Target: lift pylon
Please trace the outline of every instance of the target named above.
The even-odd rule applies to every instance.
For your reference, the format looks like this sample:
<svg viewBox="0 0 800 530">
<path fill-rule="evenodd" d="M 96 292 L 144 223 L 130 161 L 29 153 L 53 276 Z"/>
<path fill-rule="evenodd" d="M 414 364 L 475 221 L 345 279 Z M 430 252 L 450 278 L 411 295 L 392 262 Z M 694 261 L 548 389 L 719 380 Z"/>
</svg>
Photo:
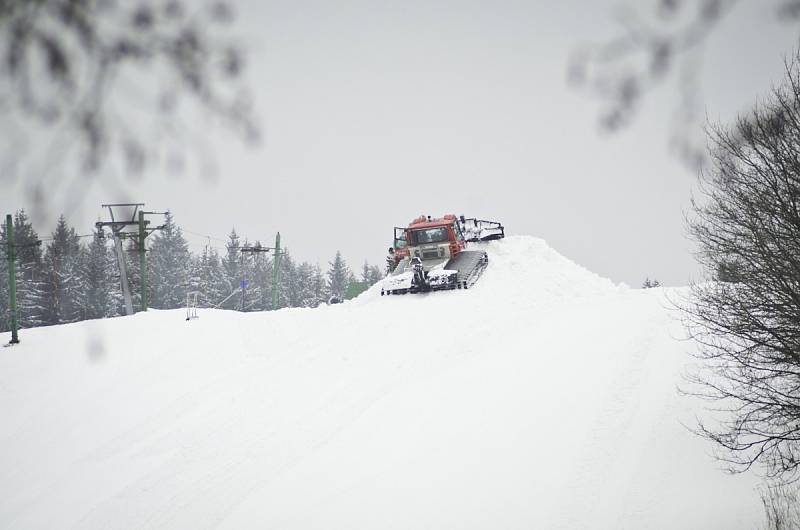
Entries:
<svg viewBox="0 0 800 530">
<path fill-rule="evenodd" d="M 148 228 L 149 222 L 143 216 L 152 214 L 157 215 L 164 215 L 164 212 L 146 212 L 141 209 L 145 203 L 114 203 L 101 205 L 104 208 L 108 208 L 110 221 L 97 222 L 95 225 L 97 229 L 102 230 L 107 227 L 111 229 L 120 273 L 121 284 L 125 306 L 126 316 L 134 313 L 122 243 L 122 239 L 135 239 L 140 260 L 140 273 L 141 307 L 142 311 L 147 311 L 147 273 L 145 251 L 145 238 L 156 230 L 163 229 L 164 225 L 153 228 Z M 136 232 L 126 231 L 130 227 L 138 227 Z M 118 212 L 115 217 L 115 208 Z"/>
</svg>

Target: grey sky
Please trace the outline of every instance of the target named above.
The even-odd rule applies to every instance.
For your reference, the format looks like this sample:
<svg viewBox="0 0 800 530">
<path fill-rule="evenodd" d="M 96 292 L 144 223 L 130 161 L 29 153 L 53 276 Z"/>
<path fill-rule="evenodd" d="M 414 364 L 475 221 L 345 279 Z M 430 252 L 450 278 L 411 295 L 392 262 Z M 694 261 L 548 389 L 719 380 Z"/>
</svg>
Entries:
<svg viewBox="0 0 800 530">
<path fill-rule="evenodd" d="M 188 231 L 224 238 L 232 227 L 249 240 L 271 241 L 278 229 L 295 258 L 325 264 L 339 248 L 355 270 L 365 261 L 381 263 L 395 225 L 403 225 L 418 215 L 452 213 L 501 220 L 510 234 L 529 234 L 546 239 L 557 251 L 598 274 L 638 286 L 646 275 L 675 286 L 698 276 L 682 221 L 696 177 L 668 152 L 669 125 L 679 97 L 673 82 L 647 97 L 633 127 L 611 137 L 597 132 L 598 103 L 588 95 L 571 89 L 565 80 L 569 56 L 578 46 L 615 35 L 611 9 L 620 2 L 591 1 L 467 2 L 271 2 L 239 0 L 240 38 L 249 51 L 249 77 L 266 133 L 260 147 L 247 148 L 222 135 L 212 133 L 201 147 L 215 151 L 218 179 L 214 184 L 190 174 L 168 176 L 154 173 L 124 190 L 104 188 L 102 180 L 86 190 L 82 207 L 60 206 L 80 231 L 88 231 L 107 200 L 132 199 L 146 202 L 149 209 L 172 209 L 179 224 Z M 772 2 L 744 2 L 709 40 L 702 69 L 703 94 L 709 118 L 725 120 L 744 109 L 781 77 L 783 56 L 797 43 L 797 26 L 778 22 Z M 20 182 L 13 193 L 0 195 L 0 211 L 30 208 Z M 186 233 L 193 249 L 201 248 L 206 239 Z M 36 226 L 43 235 L 53 227 Z"/>
</svg>

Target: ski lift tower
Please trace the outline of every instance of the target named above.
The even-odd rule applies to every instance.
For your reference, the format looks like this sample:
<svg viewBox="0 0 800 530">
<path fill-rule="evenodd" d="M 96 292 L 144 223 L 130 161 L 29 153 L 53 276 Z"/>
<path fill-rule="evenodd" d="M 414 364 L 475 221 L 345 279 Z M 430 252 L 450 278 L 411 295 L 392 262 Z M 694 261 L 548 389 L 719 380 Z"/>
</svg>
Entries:
<svg viewBox="0 0 800 530">
<path fill-rule="evenodd" d="M 288 253 L 288 248 L 281 249 L 280 242 L 280 234 L 278 231 L 276 238 L 274 247 L 254 246 L 244 246 L 239 249 L 241 254 L 241 264 L 242 278 L 240 283 L 241 293 L 241 311 L 245 311 L 245 295 L 247 286 L 249 282 L 244 276 L 244 257 L 245 253 L 256 255 L 259 253 L 272 252 L 273 256 L 272 300 L 272 309 L 277 309 L 278 284 L 279 280 L 280 262 L 281 257 Z"/>
<path fill-rule="evenodd" d="M 101 205 L 109 210 L 110 221 L 100 222 L 95 223 L 96 228 L 101 231 L 106 227 L 110 228 L 113 236 L 120 276 L 125 306 L 126 315 L 134 314 L 122 244 L 122 239 L 134 239 L 137 244 L 140 260 L 141 304 L 144 312 L 147 308 L 147 275 L 145 253 L 145 238 L 155 231 L 163 229 L 164 225 L 148 228 L 150 221 L 145 220 L 145 215 L 164 215 L 166 212 L 146 212 L 141 209 L 145 203 L 115 203 Z M 130 227 L 137 227 L 137 232 L 126 230 Z"/>
</svg>

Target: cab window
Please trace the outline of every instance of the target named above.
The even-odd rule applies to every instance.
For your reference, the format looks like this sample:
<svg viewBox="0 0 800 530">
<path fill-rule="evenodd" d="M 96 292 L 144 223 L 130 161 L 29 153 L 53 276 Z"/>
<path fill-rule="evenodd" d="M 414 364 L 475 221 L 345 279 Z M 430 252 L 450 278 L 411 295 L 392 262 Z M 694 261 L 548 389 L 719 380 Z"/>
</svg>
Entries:
<svg viewBox="0 0 800 530">
<path fill-rule="evenodd" d="M 448 240 L 447 227 L 436 227 L 432 228 L 412 231 L 413 242 L 416 244 L 423 244 L 443 242 Z"/>
<path fill-rule="evenodd" d="M 405 228 L 395 227 L 394 232 L 394 248 L 399 249 L 405 248 L 407 245 L 406 237 Z"/>
</svg>

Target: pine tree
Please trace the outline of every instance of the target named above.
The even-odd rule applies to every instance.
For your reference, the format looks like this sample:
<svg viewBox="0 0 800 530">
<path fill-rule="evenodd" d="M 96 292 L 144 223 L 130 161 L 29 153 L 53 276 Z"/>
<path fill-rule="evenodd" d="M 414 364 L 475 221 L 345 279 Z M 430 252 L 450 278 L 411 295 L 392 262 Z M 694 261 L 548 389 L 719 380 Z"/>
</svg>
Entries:
<svg viewBox="0 0 800 530">
<path fill-rule="evenodd" d="M 384 272 L 382 271 L 380 267 L 376 265 L 372 265 L 369 269 L 368 281 L 369 285 L 373 285 L 381 281 L 385 276 Z"/>
<path fill-rule="evenodd" d="M 271 309 L 272 276 L 273 274 L 273 259 L 267 254 L 258 254 L 254 256 L 254 263 L 252 269 L 251 282 L 249 288 L 252 294 L 253 302 L 252 309 L 262 311 Z"/>
<path fill-rule="evenodd" d="M 200 293 L 198 296 L 198 306 L 206 306 L 206 300 L 205 291 L 202 280 L 203 260 L 207 253 L 207 248 L 200 256 L 196 255 L 190 252 L 188 268 L 187 294 L 194 292 Z"/>
<path fill-rule="evenodd" d="M 365 259 L 363 266 L 362 265 L 361 277 L 360 281 L 363 282 L 368 283 L 369 281 L 370 271 L 368 262 Z"/>
<path fill-rule="evenodd" d="M 642 288 L 645 289 L 660 287 L 661 285 L 660 281 L 656 279 L 652 280 L 650 280 L 648 276 L 644 282 L 643 281 Z"/>
<path fill-rule="evenodd" d="M 279 263 L 279 268 L 278 283 L 277 287 L 278 291 L 277 305 L 276 309 L 287 307 L 299 307 L 299 291 L 297 283 L 296 268 L 293 260 L 286 250 L 282 250 Z"/>
<path fill-rule="evenodd" d="M 226 255 L 223 261 L 223 271 L 226 284 L 226 297 L 233 293 L 233 291 L 240 288 L 241 274 L 240 259 L 241 261 L 240 250 L 241 246 L 239 237 L 234 228 L 229 235 L 229 240 L 226 245 Z M 224 304 L 221 307 L 228 309 L 239 309 L 240 299 L 238 301 L 234 295 Z"/>
<path fill-rule="evenodd" d="M 119 290 L 115 286 L 115 279 L 116 261 L 108 247 L 102 232 L 98 231 L 94 235 L 92 240 L 85 252 L 84 264 L 82 272 L 84 288 L 82 302 L 84 318 L 95 319 L 109 317 L 117 315 L 117 294 Z"/>
<path fill-rule="evenodd" d="M 371 286 L 383 279 L 384 275 L 379 266 L 370 265 L 365 261 L 362 269 L 360 281 L 364 282 Z"/>
<path fill-rule="evenodd" d="M 312 265 L 306 262 L 302 262 L 296 269 L 297 307 L 316 307 L 321 303 L 326 301 L 325 293 L 326 287 L 324 279 L 321 270 L 318 265 Z"/>
<path fill-rule="evenodd" d="M 208 296 L 209 302 L 214 302 L 209 305 L 215 306 L 221 302 L 229 293 L 227 280 L 226 280 L 221 258 L 216 249 L 210 249 L 209 254 L 207 268 L 207 281 L 206 285 L 209 293 Z"/>
<path fill-rule="evenodd" d="M 3 225 L 2 234 L 0 234 L 0 333 L 5 332 L 10 330 L 9 299 L 8 270 L 7 255 L 6 253 L 7 243 L 5 239 L 5 221 L 3 218 Z"/>
<path fill-rule="evenodd" d="M 315 264 L 312 269 L 311 284 L 311 290 L 314 296 L 313 301 L 314 299 L 313 307 L 315 307 L 326 302 L 328 297 L 327 292 L 327 285 L 321 267 L 317 264 Z"/>
<path fill-rule="evenodd" d="M 18 321 L 20 328 L 31 328 L 46 325 L 45 317 L 47 304 L 45 293 L 45 279 L 41 263 L 30 262 L 22 263 L 17 260 L 17 295 Z"/>
<path fill-rule="evenodd" d="M 328 272 L 327 293 L 330 297 L 335 297 L 340 300 L 344 300 L 344 294 L 348 286 L 354 279 L 353 275 L 340 253 L 338 250 L 333 262 L 329 262 L 330 268 Z"/>
<path fill-rule="evenodd" d="M 198 299 L 198 304 L 203 307 L 214 307 L 224 299 L 227 295 L 227 287 L 218 253 L 214 248 L 205 247 L 201 255 L 192 260 L 193 264 L 190 282 L 191 286 L 191 290 L 201 293 Z"/>
<path fill-rule="evenodd" d="M 79 302 L 81 295 L 81 249 L 80 240 L 74 229 L 67 224 L 65 217 L 61 215 L 58 220 L 56 228 L 52 235 L 52 241 L 48 244 L 44 258 L 44 296 L 47 303 L 43 315 L 44 324 L 49 325 L 76 322 L 83 318 Z"/>
<path fill-rule="evenodd" d="M 261 302 L 260 297 L 260 286 L 254 281 L 255 271 L 255 267 L 259 260 L 259 253 L 244 253 L 239 250 L 239 272 L 240 276 L 237 282 L 239 293 L 233 297 L 236 309 L 247 311 L 253 311 L 258 310 Z M 246 238 L 241 247 L 251 247 Z M 256 248 L 261 248 L 261 243 L 257 241 L 252 247 Z M 246 281 L 246 286 L 242 288 L 241 281 Z"/>
<path fill-rule="evenodd" d="M 42 253 L 39 238 L 24 210 L 19 210 L 14 217 L 14 236 L 16 248 L 16 265 L 18 320 L 20 327 L 28 328 L 44 325 L 43 316 L 46 310 L 46 303 L 43 290 Z M 6 231 L 5 223 L 3 223 L 2 232 L 2 240 L 5 245 Z"/>
<path fill-rule="evenodd" d="M 188 243 L 182 234 L 182 230 L 177 226 L 171 213 L 167 211 L 163 228 L 155 234 L 149 253 L 148 266 L 151 297 L 149 301 L 152 308 L 171 309 L 180 307 L 185 304 L 187 291 L 189 284 L 189 275 L 190 255 L 188 247 Z"/>
<path fill-rule="evenodd" d="M 296 267 L 296 291 L 297 307 L 314 307 L 314 299 L 311 287 L 311 283 L 313 271 L 312 267 L 308 262 L 303 262 Z"/>
</svg>

